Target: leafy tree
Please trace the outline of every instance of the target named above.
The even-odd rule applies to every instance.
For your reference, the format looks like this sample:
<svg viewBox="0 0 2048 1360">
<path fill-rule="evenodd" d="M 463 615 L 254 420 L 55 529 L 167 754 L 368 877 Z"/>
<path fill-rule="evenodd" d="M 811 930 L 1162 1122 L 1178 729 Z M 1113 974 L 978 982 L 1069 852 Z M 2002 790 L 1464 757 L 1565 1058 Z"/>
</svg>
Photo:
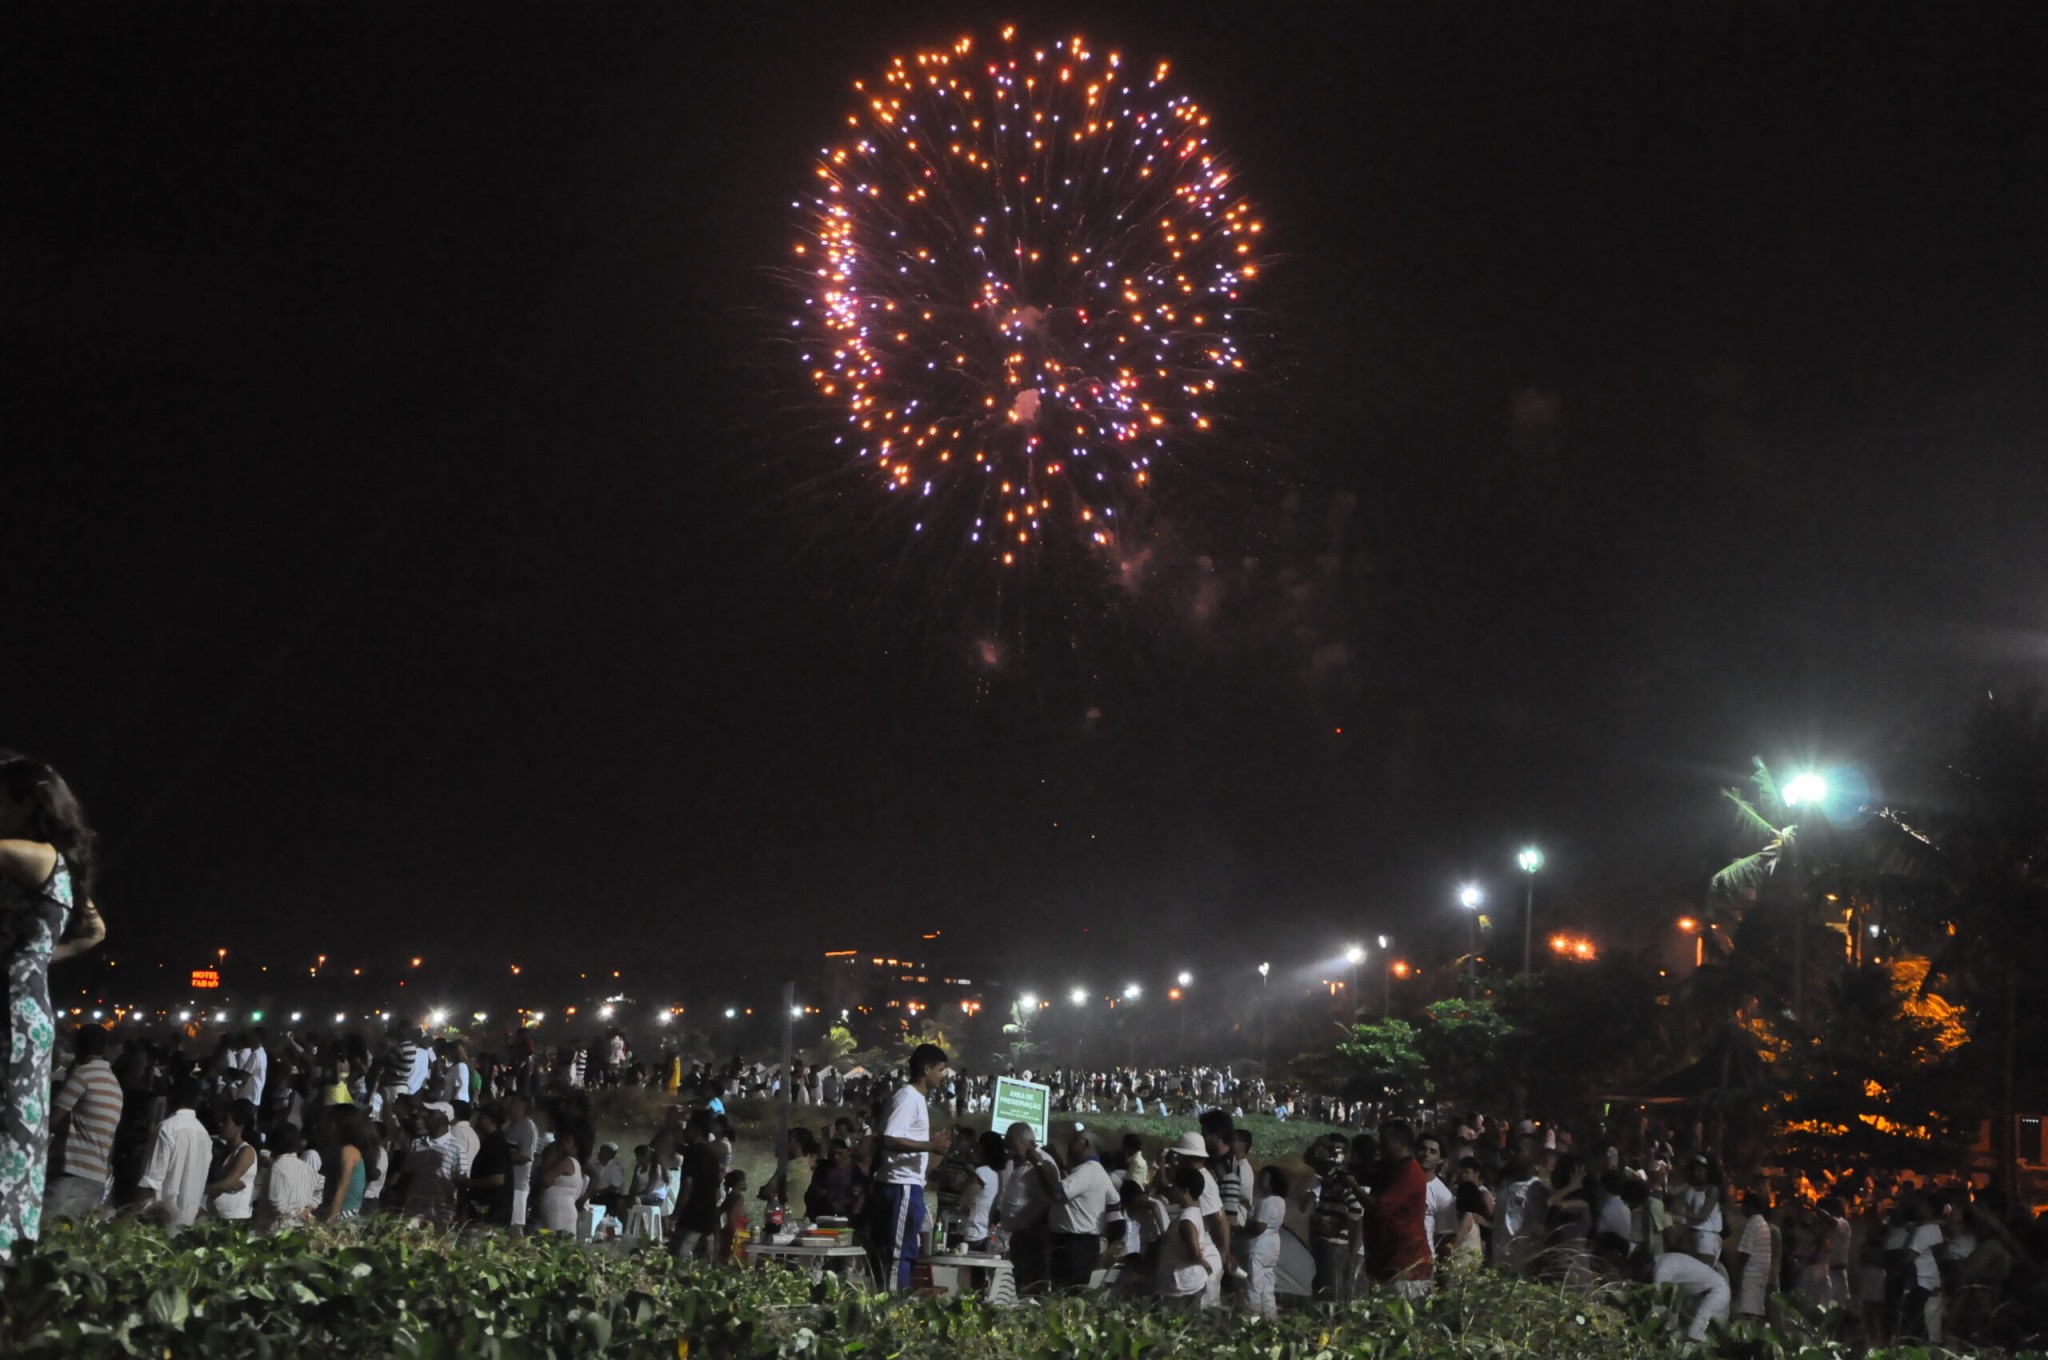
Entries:
<svg viewBox="0 0 2048 1360">
<path fill-rule="evenodd" d="M 1831 983 L 1827 1018 L 1806 1043 L 1787 1045 L 1774 1052 L 1768 1079 L 1780 1090 L 1765 1106 L 1776 1119 L 1778 1141 L 1796 1164 L 1928 1169 L 1960 1159 L 1981 1122 L 1982 1112 L 1953 1079 L 1969 1039 L 1961 1009 L 1924 987 L 1928 962 L 1909 958 L 1848 970 Z"/>
<path fill-rule="evenodd" d="M 1453 999 L 1438 1001 L 1425 1008 L 1426 1023 L 1418 1030 L 1417 1046 L 1428 1065 L 1432 1079 L 1439 1092 L 1458 1105 L 1495 1104 L 1511 1087 L 1514 1077 L 1511 1048 L 1521 1031 L 1498 1011 L 1491 998 L 1473 1000 Z"/>
<path fill-rule="evenodd" d="M 1529 1114 L 1591 1111 L 1602 1094 L 1626 1089 L 1655 1074 L 1664 1045 L 1659 1041 L 1664 1009 L 1657 1004 L 1653 971 L 1646 963 L 1625 955 L 1608 955 L 1589 963 L 1572 963 L 1503 982 L 1494 999 L 1501 1018 L 1514 1029 L 1502 1050 L 1518 1106 Z"/>
<path fill-rule="evenodd" d="M 1309 1086 L 1348 1100 L 1406 1102 L 1427 1099 L 1432 1089 L 1427 1063 L 1417 1045 L 1417 1029 L 1399 1018 L 1355 1023 L 1330 1052 L 1300 1055 L 1291 1066 L 1292 1075 Z"/>
</svg>

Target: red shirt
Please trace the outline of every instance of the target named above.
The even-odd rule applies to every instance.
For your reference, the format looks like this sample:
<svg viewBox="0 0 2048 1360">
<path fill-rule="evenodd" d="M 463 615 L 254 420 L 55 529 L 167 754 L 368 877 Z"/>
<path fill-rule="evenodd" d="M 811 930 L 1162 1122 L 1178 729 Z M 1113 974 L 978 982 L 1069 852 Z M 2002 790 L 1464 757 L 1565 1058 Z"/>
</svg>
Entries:
<svg viewBox="0 0 2048 1360">
<path fill-rule="evenodd" d="M 1365 1231 L 1368 1271 L 1377 1280 L 1429 1280 L 1433 1272 L 1433 1253 L 1426 1232 L 1427 1175 L 1412 1156 L 1393 1164 L 1382 1163 L 1367 1204 Z"/>
</svg>

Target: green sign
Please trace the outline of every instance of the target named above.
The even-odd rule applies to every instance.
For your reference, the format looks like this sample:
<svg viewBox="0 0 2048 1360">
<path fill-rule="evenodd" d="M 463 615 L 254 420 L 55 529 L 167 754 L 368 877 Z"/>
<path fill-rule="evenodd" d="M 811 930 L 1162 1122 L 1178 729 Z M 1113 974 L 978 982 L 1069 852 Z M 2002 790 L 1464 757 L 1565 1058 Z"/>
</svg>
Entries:
<svg viewBox="0 0 2048 1360">
<path fill-rule="evenodd" d="M 1004 1133 L 1012 1124 L 1023 1123 L 1029 1126 L 1040 1144 L 1044 1144 L 1049 1137 L 1049 1118 L 1051 1107 L 1051 1090 L 1047 1085 L 1006 1077 L 998 1077 L 995 1086 L 991 1127 L 998 1134 Z"/>
</svg>

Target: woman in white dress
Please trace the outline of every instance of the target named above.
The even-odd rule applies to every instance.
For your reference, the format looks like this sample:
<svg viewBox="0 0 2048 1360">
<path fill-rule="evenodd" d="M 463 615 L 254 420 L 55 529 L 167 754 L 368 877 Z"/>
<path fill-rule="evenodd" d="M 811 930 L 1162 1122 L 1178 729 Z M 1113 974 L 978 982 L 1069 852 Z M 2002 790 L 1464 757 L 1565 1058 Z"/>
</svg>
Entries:
<svg viewBox="0 0 2048 1360">
<path fill-rule="evenodd" d="M 548 1159 L 533 1176 L 538 1195 L 536 1216 L 539 1228 L 573 1236 L 577 1228 L 578 1203 L 587 1184 L 578 1157 L 579 1150 L 574 1134 L 562 1133 L 550 1146 Z"/>
<path fill-rule="evenodd" d="M 1157 1295 L 1171 1308 L 1194 1311 L 1206 1306 L 1215 1293 L 1221 1270 L 1221 1256 L 1196 1207 L 1204 1189 L 1201 1170 L 1183 1165 L 1174 1170 L 1165 1188 L 1173 1214 L 1172 1226 L 1161 1242 L 1158 1260 Z"/>
</svg>

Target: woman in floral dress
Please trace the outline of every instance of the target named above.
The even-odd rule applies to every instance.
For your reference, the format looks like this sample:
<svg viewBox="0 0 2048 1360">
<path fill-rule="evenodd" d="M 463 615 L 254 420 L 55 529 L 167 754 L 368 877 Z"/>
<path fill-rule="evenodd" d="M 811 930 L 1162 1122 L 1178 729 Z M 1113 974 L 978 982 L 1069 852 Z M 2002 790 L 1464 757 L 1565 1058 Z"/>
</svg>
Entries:
<svg viewBox="0 0 2048 1360">
<path fill-rule="evenodd" d="M 39 1237 L 49 1140 L 48 1125 L 55 1018 L 48 991 L 48 965 L 96 945 L 105 933 L 89 897 L 95 840 L 75 796 L 57 773 L 42 762 L 0 752 L 0 957 L 6 972 L 6 1024 L 0 1040 L 6 1060 L 0 1086 L 0 1262 L 10 1258 L 17 1242 Z M 82 930 L 70 941 L 62 940 L 79 902 Z"/>
</svg>

